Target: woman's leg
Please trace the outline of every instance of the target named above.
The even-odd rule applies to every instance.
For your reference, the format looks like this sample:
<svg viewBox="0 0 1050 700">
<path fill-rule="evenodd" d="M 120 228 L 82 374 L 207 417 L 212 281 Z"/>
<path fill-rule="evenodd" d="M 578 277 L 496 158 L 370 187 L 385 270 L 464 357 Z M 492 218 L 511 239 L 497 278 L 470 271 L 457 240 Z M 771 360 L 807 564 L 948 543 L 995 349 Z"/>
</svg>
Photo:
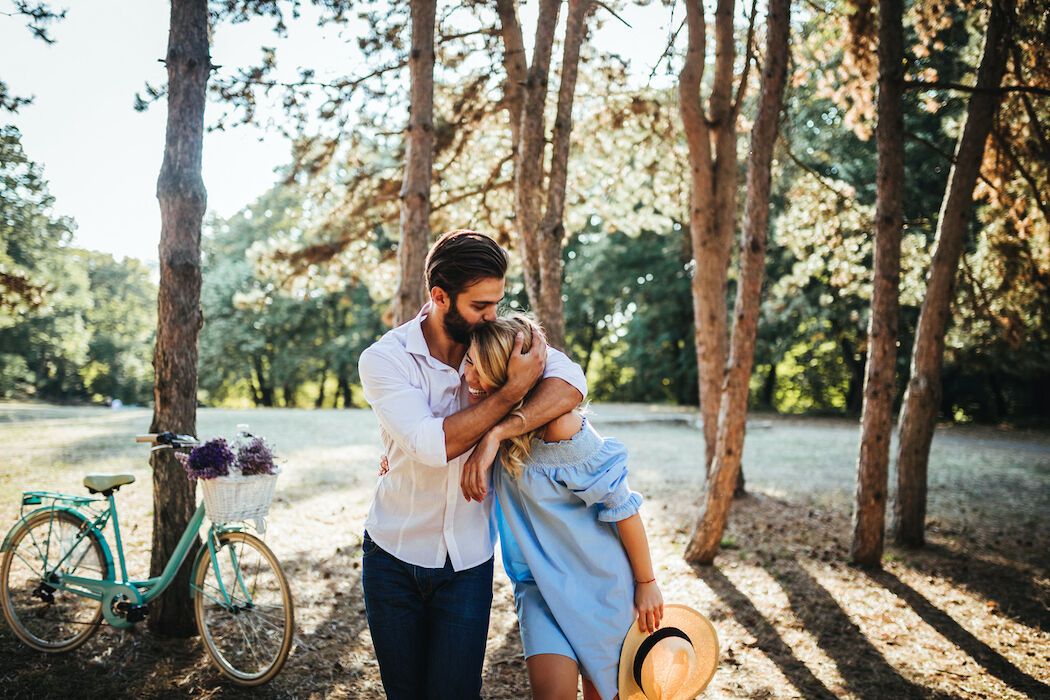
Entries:
<svg viewBox="0 0 1050 700">
<path fill-rule="evenodd" d="M 533 700 L 576 700 L 579 674 L 576 662 L 571 658 L 558 654 L 537 654 L 529 657 L 526 661 Z"/>
</svg>

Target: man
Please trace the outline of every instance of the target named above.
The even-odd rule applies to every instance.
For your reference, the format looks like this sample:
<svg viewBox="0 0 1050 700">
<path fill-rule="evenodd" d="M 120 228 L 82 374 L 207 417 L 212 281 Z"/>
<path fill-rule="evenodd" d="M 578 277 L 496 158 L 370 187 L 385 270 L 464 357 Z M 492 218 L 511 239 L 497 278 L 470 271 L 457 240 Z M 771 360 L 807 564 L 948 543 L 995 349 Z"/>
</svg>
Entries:
<svg viewBox="0 0 1050 700">
<path fill-rule="evenodd" d="M 469 408 L 463 370 L 472 328 L 494 319 L 503 292 L 508 256 L 491 238 L 472 231 L 460 230 L 444 234 L 428 253 L 425 273 L 430 299 L 416 318 L 390 331 L 361 354 L 359 369 L 365 396 L 377 415 L 384 450 L 381 475 L 366 523 L 362 578 L 367 618 L 386 693 L 391 700 L 428 698 L 461 700 L 480 697 L 481 677 L 491 604 L 495 531 L 490 494 L 477 503 L 461 495 L 460 478 L 473 445 L 498 422 L 519 434 L 537 428 L 578 405 L 587 391 L 582 371 L 563 354 L 540 340 L 524 355 L 520 334 L 508 370 L 508 383 Z M 519 414 L 506 416 L 543 376 Z"/>
</svg>

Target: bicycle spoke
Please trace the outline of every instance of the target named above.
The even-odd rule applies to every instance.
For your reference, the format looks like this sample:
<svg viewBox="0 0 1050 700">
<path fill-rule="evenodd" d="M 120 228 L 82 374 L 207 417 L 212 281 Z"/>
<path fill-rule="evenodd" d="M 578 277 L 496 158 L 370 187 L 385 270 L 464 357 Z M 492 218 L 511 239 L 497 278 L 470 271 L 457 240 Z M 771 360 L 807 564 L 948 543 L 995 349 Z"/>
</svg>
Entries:
<svg viewBox="0 0 1050 700">
<path fill-rule="evenodd" d="M 100 600 L 85 591 L 65 588 L 50 581 L 52 575 L 75 574 L 86 577 L 104 578 L 107 572 L 102 547 L 96 534 L 85 528 L 87 521 L 75 511 L 59 510 L 43 510 L 25 519 L 14 532 L 8 551 L 4 553 L 0 570 L 2 574 L 0 602 L 15 634 L 32 647 L 44 651 L 65 651 L 80 645 L 89 638 L 99 626 L 102 616 Z"/>
</svg>

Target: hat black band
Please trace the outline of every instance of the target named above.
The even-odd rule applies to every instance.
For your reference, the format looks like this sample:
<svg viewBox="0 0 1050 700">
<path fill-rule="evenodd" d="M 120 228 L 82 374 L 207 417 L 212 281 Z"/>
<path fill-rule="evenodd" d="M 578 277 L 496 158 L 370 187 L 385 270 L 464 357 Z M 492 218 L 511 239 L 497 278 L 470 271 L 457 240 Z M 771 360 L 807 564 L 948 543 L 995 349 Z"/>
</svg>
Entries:
<svg viewBox="0 0 1050 700">
<path fill-rule="evenodd" d="M 685 632 L 678 628 L 672 627 L 666 627 L 656 631 L 644 640 L 639 646 L 635 654 L 635 658 L 633 668 L 633 673 L 636 684 L 641 688 L 641 671 L 644 661 L 648 654 L 657 643 L 665 639 L 672 637 L 678 637 L 683 639 L 692 644 L 692 640 Z"/>
</svg>

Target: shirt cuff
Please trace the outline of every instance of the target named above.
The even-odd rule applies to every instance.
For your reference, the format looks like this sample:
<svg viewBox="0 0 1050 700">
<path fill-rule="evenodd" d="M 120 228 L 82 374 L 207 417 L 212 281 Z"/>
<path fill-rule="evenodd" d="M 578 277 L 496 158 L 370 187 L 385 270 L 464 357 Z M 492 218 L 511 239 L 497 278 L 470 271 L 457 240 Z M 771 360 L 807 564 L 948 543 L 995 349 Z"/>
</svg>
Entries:
<svg viewBox="0 0 1050 700">
<path fill-rule="evenodd" d="M 428 466 L 443 467 L 448 464 L 445 435 L 443 428 L 444 418 L 425 418 L 413 438 L 412 450 L 419 461 Z"/>
</svg>

